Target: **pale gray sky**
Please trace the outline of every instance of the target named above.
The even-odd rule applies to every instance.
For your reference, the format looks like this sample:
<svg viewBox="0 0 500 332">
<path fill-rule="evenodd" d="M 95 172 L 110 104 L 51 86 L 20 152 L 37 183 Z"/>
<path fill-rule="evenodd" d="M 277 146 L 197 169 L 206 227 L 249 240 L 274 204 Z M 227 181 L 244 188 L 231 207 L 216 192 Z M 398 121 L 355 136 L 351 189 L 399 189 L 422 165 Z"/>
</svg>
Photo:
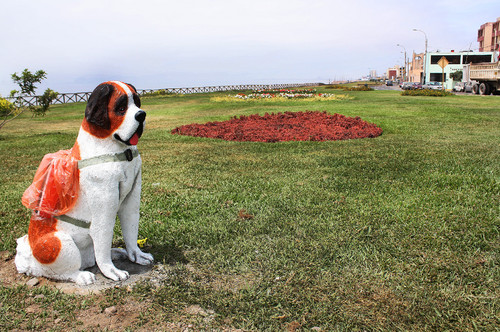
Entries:
<svg viewBox="0 0 500 332">
<path fill-rule="evenodd" d="M 97 84 L 109 80 L 120 80 L 133 83 L 138 89 L 259 83 L 326 82 L 331 79 L 353 79 L 368 74 L 369 69 L 376 69 L 379 74 L 394 65 L 403 63 L 402 49 L 397 44 L 404 45 L 410 57 L 412 50 L 421 53 L 424 49 L 424 35 L 411 29 L 416 28 L 426 32 L 430 51 L 478 49 L 477 31 L 481 24 L 500 18 L 500 0 L 431 0 L 411 1 L 389 0 L 244 0 L 181 0 L 177 1 L 163 0 L 121 1 L 109 0 L 0 0 L 1 16 L 0 22 L 2 51 L 0 55 L 0 94 L 6 96 L 16 87 L 11 81 L 11 74 L 27 68 L 33 71 L 43 68 L 49 76 L 36 92 L 41 93 L 47 86 L 59 92 L 92 91 Z"/>
</svg>

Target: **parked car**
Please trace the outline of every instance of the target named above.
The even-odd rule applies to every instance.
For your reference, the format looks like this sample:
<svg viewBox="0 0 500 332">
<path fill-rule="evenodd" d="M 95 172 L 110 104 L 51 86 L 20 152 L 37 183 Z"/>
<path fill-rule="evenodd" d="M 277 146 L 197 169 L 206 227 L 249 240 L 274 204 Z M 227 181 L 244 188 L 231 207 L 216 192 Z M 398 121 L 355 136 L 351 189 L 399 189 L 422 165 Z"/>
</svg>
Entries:
<svg viewBox="0 0 500 332">
<path fill-rule="evenodd" d="M 422 84 L 419 82 L 413 82 L 412 85 L 412 89 L 416 90 L 418 89 L 422 89 Z"/>
<path fill-rule="evenodd" d="M 466 92 L 468 93 L 472 92 L 474 83 L 472 82 L 457 82 L 453 88 L 453 91 L 460 92 Z"/>
<path fill-rule="evenodd" d="M 473 82 L 459 82 L 457 83 L 456 83 L 452 90 L 456 92 L 468 92 L 468 93 L 472 92 L 473 88 Z"/>
<path fill-rule="evenodd" d="M 424 84 L 422 88 L 424 89 L 441 90 L 443 89 L 442 84 L 441 82 L 435 82 L 431 81 Z"/>
<path fill-rule="evenodd" d="M 393 82 L 391 80 L 387 80 L 386 82 L 386 86 L 393 86 Z"/>
<path fill-rule="evenodd" d="M 465 82 L 457 82 L 454 86 L 452 90 L 455 92 L 464 92 L 465 88 Z"/>
<path fill-rule="evenodd" d="M 464 82 L 464 92 L 468 93 L 472 93 L 473 89 L 474 82 Z"/>
<path fill-rule="evenodd" d="M 412 90 L 413 88 L 413 83 L 411 82 L 403 82 L 401 85 L 401 89 L 406 90 Z"/>
</svg>

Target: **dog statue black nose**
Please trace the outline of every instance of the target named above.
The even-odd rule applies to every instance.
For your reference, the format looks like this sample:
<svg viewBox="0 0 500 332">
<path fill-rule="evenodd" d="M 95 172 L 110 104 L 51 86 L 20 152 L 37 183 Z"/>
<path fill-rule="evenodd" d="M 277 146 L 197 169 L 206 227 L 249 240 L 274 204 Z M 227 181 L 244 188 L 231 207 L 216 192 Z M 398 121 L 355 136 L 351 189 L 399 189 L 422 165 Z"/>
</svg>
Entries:
<svg viewBox="0 0 500 332">
<path fill-rule="evenodd" d="M 139 111 L 135 114 L 135 119 L 139 122 L 141 123 L 145 121 L 146 116 L 146 112 L 145 112 L 141 110 Z"/>
</svg>

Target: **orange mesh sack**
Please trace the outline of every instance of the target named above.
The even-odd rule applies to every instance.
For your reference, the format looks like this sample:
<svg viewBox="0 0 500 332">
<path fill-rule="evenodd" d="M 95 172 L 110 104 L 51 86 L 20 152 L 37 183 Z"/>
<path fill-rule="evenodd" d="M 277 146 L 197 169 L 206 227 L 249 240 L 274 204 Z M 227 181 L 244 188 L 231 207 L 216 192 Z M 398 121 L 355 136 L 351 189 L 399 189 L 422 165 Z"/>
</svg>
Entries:
<svg viewBox="0 0 500 332">
<path fill-rule="evenodd" d="M 74 155 L 72 149 L 67 150 L 61 150 L 55 153 L 45 155 L 35 175 L 33 182 L 24 193 L 22 199 L 23 205 L 30 209 L 43 212 L 55 216 L 62 215 L 68 212 L 74 205 L 78 197 L 79 183 L 79 177 L 78 160 Z"/>
</svg>

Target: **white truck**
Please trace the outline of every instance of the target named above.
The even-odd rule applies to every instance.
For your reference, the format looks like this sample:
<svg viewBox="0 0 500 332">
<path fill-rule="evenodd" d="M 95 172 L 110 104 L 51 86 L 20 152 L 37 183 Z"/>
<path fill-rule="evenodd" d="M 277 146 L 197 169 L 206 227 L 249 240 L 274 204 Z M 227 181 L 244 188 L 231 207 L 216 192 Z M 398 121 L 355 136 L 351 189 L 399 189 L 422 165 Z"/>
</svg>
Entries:
<svg viewBox="0 0 500 332">
<path fill-rule="evenodd" d="M 494 93 L 500 92 L 500 61 L 496 62 L 490 63 L 487 62 L 481 63 L 472 63 L 464 66 L 464 78 L 463 76 L 465 82 L 472 82 L 472 92 L 476 94 L 487 95 Z"/>
</svg>

